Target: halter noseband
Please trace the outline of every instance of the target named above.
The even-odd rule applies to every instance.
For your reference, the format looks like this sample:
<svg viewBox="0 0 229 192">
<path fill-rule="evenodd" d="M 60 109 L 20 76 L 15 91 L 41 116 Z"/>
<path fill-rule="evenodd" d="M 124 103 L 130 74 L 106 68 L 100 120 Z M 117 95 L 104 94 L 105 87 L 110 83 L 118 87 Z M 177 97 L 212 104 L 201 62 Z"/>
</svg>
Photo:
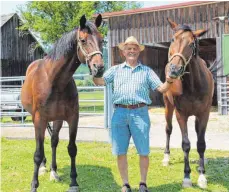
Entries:
<svg viewBox="0 0 229 192">
<path fill-rule="evenodd" d="M 170 48 L 169 49 L 168 55 L 169 63 L 170 63 L 175 56 L 179 56 L 182 60 L 184 64 L 183 66 L 183 70 L 180 76 L 179 74 L 179 77 L 182 77 L 185 73 L 189 73 L 190 72 L 185 72 L 187 66 L 191 60 L 193 56 L 195 56 L 197 53 L 196 54 L 197 50 L 196 52 L 197 44 L 197 39 L 195 38 L 193 43 L 192 43 L 189 45 L 192 50 L 192 52 L 189 58 L 188 59 L 187 61 L 183 54 L 179 53 L 176 53 L 171 56 L 171 57 L 169 56 Z"/>
<path fill-rule="evenodd" d="M 101 51 L 94 51 L 90 53 L 87 53 L 83 48 L 82 42 L 81 41 L 79 37 L 79 34 L 80 30 L 78 30 L 77 33 L 77 55 L 80 61 L 79 52 L 80 49 L 85 58 L 86 63 L 88 66 L 88 62 L 92 57 L 93 56 L 97 54 L 100 54 L 102 57 L 103 55 Z M 79 62 L 83 63 L 82 61 Z"/>
</svg>

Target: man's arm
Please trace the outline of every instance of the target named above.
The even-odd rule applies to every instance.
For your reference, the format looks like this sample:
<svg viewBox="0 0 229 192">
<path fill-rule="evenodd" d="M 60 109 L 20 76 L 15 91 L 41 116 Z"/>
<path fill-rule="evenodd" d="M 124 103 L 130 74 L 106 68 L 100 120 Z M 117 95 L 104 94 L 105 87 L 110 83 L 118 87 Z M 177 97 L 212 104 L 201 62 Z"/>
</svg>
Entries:
<svg viewBox="0 0 229 192">
<path fill-rule="evenodd" d="M 164 83 L 157 88 L 157 91 L 162 92 L 160 93 L 164 93 L 167 92 L 171 85 L 172 85 L 173 81 L 173 79 L 169 77 L 167 77 L 165 83 Z"/>
<path fill-rule="evenodd" d="M 100 85 L 104 86 L 105 84 L 104 78 L 100 77 L 102 78 L 97 78 L 93 77 L 93 81 L 95 85 Z"/>
</svg>

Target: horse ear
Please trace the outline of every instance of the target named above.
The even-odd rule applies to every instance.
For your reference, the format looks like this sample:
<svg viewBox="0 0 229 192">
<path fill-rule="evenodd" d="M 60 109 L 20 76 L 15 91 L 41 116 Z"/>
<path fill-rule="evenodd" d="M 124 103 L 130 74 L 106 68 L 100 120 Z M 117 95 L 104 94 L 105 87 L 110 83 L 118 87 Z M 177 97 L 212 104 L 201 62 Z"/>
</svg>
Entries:
<svg viewBox="0 0 229 192">
<path fill-rule="evenodd" d="M 195 37 L 199 37 L 205 34 L 208 30 L 202 29 L 200 30 L 194 31 L 193 33 Z"/>
<path fill-rule="evenodd" d="M 101 25 L 102 21 L 102 16 L 103 15 L 99 14 L 96 19 L 95 22 L 95 24 L 97 28 Z"/>
<path fill-rule="evenodd" d="M 171 20 L 172 19 L 167 18 L 168 23 L 169 21 L 170 26 L 173 30 L 179 25 Z"/>
<path fill-rule="evenodd" d="M 85 15 L 83 15 L 80 19 L 80 27 L 81 29 L 85 28 L 86 20 L 87 22 Z"/>
</svg>

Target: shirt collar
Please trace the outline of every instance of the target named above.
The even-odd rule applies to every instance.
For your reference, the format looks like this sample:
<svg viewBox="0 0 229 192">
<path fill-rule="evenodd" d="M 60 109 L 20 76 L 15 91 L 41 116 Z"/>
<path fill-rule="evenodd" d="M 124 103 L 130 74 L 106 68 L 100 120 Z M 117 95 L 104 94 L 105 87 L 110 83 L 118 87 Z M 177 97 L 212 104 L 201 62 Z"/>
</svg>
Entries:
<svg viewBox="0 0 229 192">
<path fill-rule="evenodd" d="M 122 67 L 125 68 L 123 67 L 133 68 L 131 66 L 126 63 L 126 61 L 124 62 Z M 139 67 L 142 67 L 142 65 L 140 61 L 138 61 L 138 63 L 135 68 L 132 69 L 135 69 Z"/>
</svg>

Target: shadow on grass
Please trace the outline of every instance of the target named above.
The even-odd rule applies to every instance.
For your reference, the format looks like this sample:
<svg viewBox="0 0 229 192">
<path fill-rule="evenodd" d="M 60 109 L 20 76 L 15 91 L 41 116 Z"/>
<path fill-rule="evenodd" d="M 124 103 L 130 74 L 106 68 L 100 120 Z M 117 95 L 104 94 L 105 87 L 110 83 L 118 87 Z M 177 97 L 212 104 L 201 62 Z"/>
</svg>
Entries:
<svg viewBox="0 0 229 192">
<path fill-rule="evenodd" d="M 193 178 L 194 173 L 193 173 L 195 170 L 198 174 L 199 163 L 199 159 L 197 159 L 190 161 L 190 165 L 195 165 L 194 171 L 193 169 L 192 171 L 191 176 L 193 185 L 192 189 L 194 189 L 198 191 L 213 192 L 211 191 L 220 192 L 228 192 L 229 190 L 229 158 L 227 157 L 217 157 L 215 158 L 207 158 L 205 162 L 205 175 L 208 183 L 208 187 L 210 185 L 214 185 L 216 189 L 215 190 L 201 189 L 197 184 L 198 181 Z M 155 188 L 150 188 L 150 191 L 163 191 L 167 192 L 166 188 L 170 188 L 168 191 L 174 192 L 182 190 L 182 189 L 181 185 L 182 181 L 181 179 L 181 183 L 175 183 L 166 185 L 162 185 Z M 184 161 L 173 161 L 175 162 L 170 162 L 169 166 L 174 166 L 178 164 L 184 164 Z M 220 186 L 221 186 L 225 188 L 225 190 L 216 188 Z"/>
<path fill-rule="evenodd" d="M 77 165 L 77 175 L 78 173 L 77 181 L 79 185 L 80 189 L 80 192 L 105 192 L 107 191 L 112 192 L 116 192 L 120 191 L 120 186 L 115 182 L 111 169 L 109 168 L 99 166 L 89 165 Z M 64 173 L 59 175 L 61 176 L 62 182 L 69 184 L 70 184 L 70 166 L 66 166 L 63 168 L 58 170 L 59 173 Z"/>
</svg>

